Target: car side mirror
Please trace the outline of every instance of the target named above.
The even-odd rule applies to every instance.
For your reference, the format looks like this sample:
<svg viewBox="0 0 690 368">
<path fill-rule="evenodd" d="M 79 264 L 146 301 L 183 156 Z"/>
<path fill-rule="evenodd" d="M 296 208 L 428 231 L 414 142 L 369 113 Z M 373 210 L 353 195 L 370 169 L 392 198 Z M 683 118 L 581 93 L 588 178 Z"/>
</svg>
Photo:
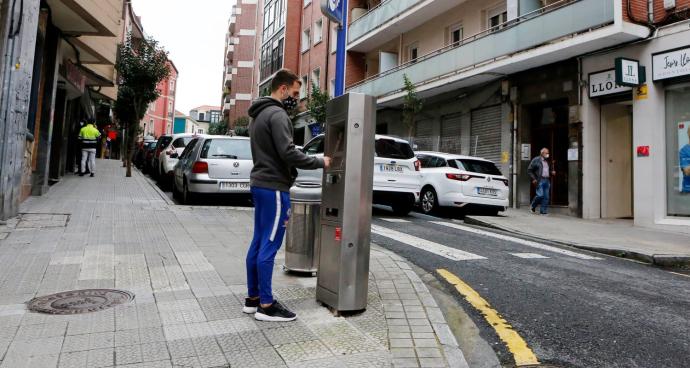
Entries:
<svg viewBox="0 0 690 368">
<path fill-rule="evenodd" d="M 174 159 L 179 158 L 179 154 L 177 153 L 173 153 L 169 156 Z"/>
</svg>

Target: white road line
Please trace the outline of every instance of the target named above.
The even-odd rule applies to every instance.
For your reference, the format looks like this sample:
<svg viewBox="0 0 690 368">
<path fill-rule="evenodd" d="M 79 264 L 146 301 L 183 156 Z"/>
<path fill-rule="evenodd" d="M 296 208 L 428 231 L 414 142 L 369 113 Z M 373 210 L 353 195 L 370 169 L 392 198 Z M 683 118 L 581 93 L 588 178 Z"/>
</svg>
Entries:
<svg viewBox="0 0 690 368">
<path fill-rule="evenodd" d="M 392 223 L 410 223 L 410 221 L 408 220 L 396 218 L 387 218 L 381 217 L 380 220 L 386 221 Z"/>
<path fill-rule="evenodd" d="M 576 258 L 587 260 L 601 260 L 602 258 L 595 257 L 566 250 L 544 244 L 515 237 L 508 236 L 487 231 L 485 231 L 466 226 L 448 222 L 435 221 L 431 221 L 431 223 L 456 229 L 476 234 L 487 236 L 506 241 L 508 241 L 520 244 L 534 248 L 556 253 Z"/>
<path fill-rule="evenodd" d="M 539 254 L 533 253 L 510 253 L 510 254 L 519 258 L 528 259 L 547 259 L 550 258 Z"/>
<path fill-rule="evenodd" d="M 486 259 L 486 258 L 478 255 L 466 252 L 427 240 L 372 224 L 371 229 L 373 233 L 386 237 L 405 244 L 425 251 L 433 253 L 451 260 L 457 261 L 474 260 Z"/>
</svg>

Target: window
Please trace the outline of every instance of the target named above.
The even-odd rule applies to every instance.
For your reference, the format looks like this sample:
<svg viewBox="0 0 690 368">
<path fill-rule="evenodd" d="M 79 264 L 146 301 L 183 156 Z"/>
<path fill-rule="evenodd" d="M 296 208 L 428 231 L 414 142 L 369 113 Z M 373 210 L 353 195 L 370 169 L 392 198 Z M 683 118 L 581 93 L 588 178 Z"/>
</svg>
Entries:
<svg viewBox="0 0 690 368">
<path fill-rule="evenodd" d="M 171 92 L 175 90 L 175 82 L 174 80 L 170 80 L 169 83 L 169 88 Z"/>
<path fill-rule="evenodd" d="M 303 31 L 302 38 L 302 46 L 301 51 L 303 52 L 307 51 L 310 47 L 311 38 L 310 35 L 310 29 L 306 29 Z"/>
<path fill-rule="evenodd" d="M 320 68 L 315 68 L 317 69 L 314 69 L 311 76 L 312 80 L 312 83 L 318 88 L 320 88 Z"/>
<path fill-rule="evenodd" d="M 487 22 L 487 28 L 493 30 L 497 30 L 501 28 L 507 20 L 507 12 L 505 8 L 501 7 L 488 11 L 487 14 L 488 21 Z"/>
<path fill-rule="evenodd" d="M 192 140 L 192 137 L 181 137 L 172 142 L 172 147 L 175 148 L 182 148 L 186 147 L 188 143 Z"/>
<path fill-rule="evenodd" d="M 418 44 L 416 43 L 409 46 L 408 47 L 408 60 L 411 62 L 416 62 L 418 57 Z"/>
<path fill-rule="evenodd" d="M 461 24 L 455 24 L 448 27 L 448 31 L 446 36 L 447 40 L 446 44 L 449 45 L 456 45 L 460 43 L 462 41 L 463 37 L 463 29 Z"/>
<path fill-rule="evenodd" d="M 307 7 L 310 3 L 311 5 L 311 0 L 304 0 L 304 7 Z"/>
<path fill-rule="evenodd" d="M 187 144 L 179 158 L 181 160 L 187 158 L 191 153 L 199 139 L 198 138 L 192 140 Z"/>
<path fill-rule="evenodd" d="M 206 121 L 205 117 L 205 113 L 199 113 L 199 121 Z"/>
<path fill-rule="evenodd" d="M 500 171 L 494 163 L 486 161 L 476 160 L 463 159 L 461 160 L 458 159 L 454 160 L 449 160 L 449 164 L 451 167 L 470 172 L 475 173 L 493 175 L 502 175 Z"/>
<path fill-rule="evenodd" d="M 690 84 L 669 86 L 666 92 L 665 104 L 666 108 L 666 170 L 667 214 L 671 216 L 690 216 Z"/>
<path fill-rule="evenodd" d="M 407 142 L 401 142 L 391 139 L 377 139 L 375 142 L 375 152 L 377 157 L 389 158 L 402 159 L 409 159 L 414 157 L 414 153 L 410 146 Z"/>
<path fill-rule="evenodd" d="M 320 19 L 315 22 L 314 27 L 314 45 L 315 45 L 321 42 L 323 38 L 323 21 L 324 20 Z"/>
<path fill-rule="evenodd" d="M 324 152 L 324 136 L 320 136 L 315 138 L 306 145 L 303 150 L 307 155 L 311 155 L 320 154 Z"/>
<path fill-rule="evenodd" d="M 168 110 L 171 112 L 173 109 L 173 103 L 174 102 L 170 101 L 168 103 Z"/>
<path fill-rule="evenodd" d="M 331 79 L 329 82 L 329 95 L 331 98 L 335 97 L 335 79 Z"/>
<path fill-rule="evenodd" d="M 337 50 L 338 38 L 338 26 L 336 26 L 331 29 L 330 44 L 330 52 L 334 54 Z"/>
<path fill-rule="evenodd" d="M 250 141 L 245 139 L 210 139 L 205 141 L 201 151 L 200 158 L 220 159 L 251 160 L 252 158 L 250 145 Z"/>
<path fill-rule="evenodd" d="M 300 99 L 303 99 L 307 97 L 308 79 L 308 77 L 306 76 L 302 76 L 301 81 L 302 82 L 300 90 Z"/>
</svg>

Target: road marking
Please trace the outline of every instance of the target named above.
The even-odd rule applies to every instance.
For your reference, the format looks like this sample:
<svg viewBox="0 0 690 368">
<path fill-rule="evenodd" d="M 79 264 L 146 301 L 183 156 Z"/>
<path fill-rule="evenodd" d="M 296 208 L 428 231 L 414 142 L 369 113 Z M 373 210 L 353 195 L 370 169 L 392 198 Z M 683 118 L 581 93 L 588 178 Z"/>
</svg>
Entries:
<svg viewBox="0 0 690 368">
<path fill-rule="evenodd" d="M 485 320 L 493 327 L 499 337 L 506 345 L 508 349 L 513 355 L 516 366 L 535 365 L 539 364 L 536 356 L 528 346 L 524 339 L 520 336 L 506 320 L 502 318 L 498 312 L 490 306 L 490 304 L 473 289 L 459 278 L 450 272 L 444 269 L 437 269 L 437 272 L 448 282 L 453 285 L 456 289 L 465 299 L 468 302 L 484 316 Z"/>
<path fill-rule="evenodd" d="M 457 261 L 474 260 L 486 259 L 486 258 L 472 253 L 466 252 L 427 240 L 372 224 L 370 230 L 374 233 L 422 250 L 433 253 L 451 260 Z"/>
<path fill-rule="evenodd" d="M 380 220 L 386 221 L 392 223 L 411 223 L 409 222 L 411 221 L 402 219 L 396 218 L 385 218 L 381 217 Z"/>
<path fill-rule="evenodd" d="M 510 253 L 510 254 L 519 258 L 528 259 L 547 259 L 550 258 L 539 254 L 533 253 Z"/>
<path fill-rule="evenodd" d="M 435 221 L 431 221 L 431 223 L 456 229 L 476 234 L 487 236 L 506 241 L 508 241 L 539 249 L 564 255 L 586 260 L 601 260 L 602 258 L 595 257 L 570 251 L 536 242 L 515 237 L 508 236 L 487 231 L 485 231 L 466 226 L 448 222 Z"/>
</svg>

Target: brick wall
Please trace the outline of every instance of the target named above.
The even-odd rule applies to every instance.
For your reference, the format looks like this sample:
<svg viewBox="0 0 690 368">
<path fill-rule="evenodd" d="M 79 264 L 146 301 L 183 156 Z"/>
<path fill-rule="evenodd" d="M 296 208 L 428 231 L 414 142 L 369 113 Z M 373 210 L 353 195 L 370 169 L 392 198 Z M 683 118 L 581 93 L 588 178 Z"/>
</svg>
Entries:
<svg viewBox="0 0 690 368">
<path fill-rule="evenodd" d="M 365 78 L 365 54 L 356 52 L 347 52 L 346 62 L 345 83 L 346 87 L 350 87 L 352 85 L 361 81 Z"/>
<path fill-rule="evenodd" d="M 327 92 L 331 86 L 329 82 L 335 75 L 335 57 L 330 52 L 331 43 L 337 41 L 330 38 L 331 34 L 330 30 L 333 25 L 322 13 L 318 2 L 313 2 L 302 10 L 302 30 L 310 27 L 312 40 L 309 50 L 301 55 L 299 71 L 299 76 L 308 76 L 308 82 L 309 92 L 311 91 L 312 73 L 318 67 L 320 71 L 320 79 L 318 82 L 321 90 Z M 322 41 L 314 45 L 315 33 L 315 24 L 318 20 L 322 20 Z"/>
<path fill-rule="evenodd" d="M 661 24 L 672 22 L 679 19 L 672 16 L 677 12 L 681 12 L 685 11 L 685 17 L 687 17 L 687 12 L 690 7 L 690 0 L 676 0 L 676 7 L 670 11 L 666 11 L 663 0 L 653 0 L 654 18 L 654 23 Z M 648 18 L 648 0 L 623 0 L 623 18 L 627 21 L 632 21 L 647 22 Z M 628 14 L 628 9 L 630 9 L 630 14 Z"/>
<path fill-rule="evenodd" d="M 235 32 L 229 36 L 234 37 L 239 39 L 239 43 L 235 45 L 232 61 L 229 66 L 236 69 L 237 73 L 232 76 L 230 99 L 235 99 L 235 104 L 230 110 L 228 117 L 231 126 L 238 117 L 246 116 L 250 101 L 237 101 L 237 95 L 251 95 L 254 91 L 254 69 L 258 67 L 259 60 L 255 60 L 256 52 L 256 40 L 260 35 L 260 27 L 257 27 L 257 12 L 260 4 L 250 4 L 242 3 L 237 5 L 241 13 L 237 15 L 235 28 Z M 254 35 L 247 34 L 247 31 L 255 31 Z M 254 62 L 252 66 L 244 65 L 248 62 Z"/>
<path fill-rule="evenodd" d="M 285 47 L 283 65 L 284 68 L 294 71 L 299 71 L 300 54 L 302 23 L 302 19 L 303 0 L 287 0 L 287 9 L 285 29 Z"/>
</svg>

